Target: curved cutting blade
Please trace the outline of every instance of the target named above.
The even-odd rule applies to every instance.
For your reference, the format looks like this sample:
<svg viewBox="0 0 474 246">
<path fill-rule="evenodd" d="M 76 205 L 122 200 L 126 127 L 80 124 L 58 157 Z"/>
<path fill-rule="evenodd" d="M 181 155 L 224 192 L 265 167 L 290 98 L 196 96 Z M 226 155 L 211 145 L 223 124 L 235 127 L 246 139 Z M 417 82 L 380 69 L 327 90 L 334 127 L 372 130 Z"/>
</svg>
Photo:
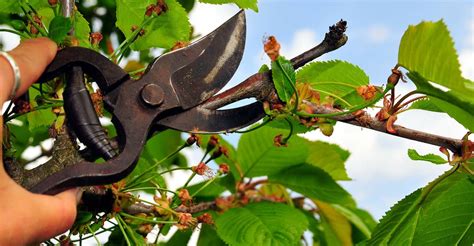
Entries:
<svg viewBox="0 0 474 246">
<path fill-rule="evenodd" d="M 208 99 L 220 90 L 231 78 L 237 69 L 243 54 L 245 43 L 246 25 L 244 12 L 241 11 L 212 32 L 187 47 L 164 55 L 157 59 L 150 68 L 148 75 L 150 79 L 161 79 L 169 77 L 171 83 L 174 88 L 183 109 L 187 109 L 195 106 Z"/>
<path fill-rule="evenodd" d="M 195 107 L 179 114 L 170 116 L 159 120 L 156 124 L 182 131 L 201 133 L 206 133 L 229 132 L 245 127 L 254 123 L 261 119 L 265 116 L 262 103 L 256 102 L 251 104 L 234 109 L 220 110 L 211 110 L 199 107 Z"/>
</svg>

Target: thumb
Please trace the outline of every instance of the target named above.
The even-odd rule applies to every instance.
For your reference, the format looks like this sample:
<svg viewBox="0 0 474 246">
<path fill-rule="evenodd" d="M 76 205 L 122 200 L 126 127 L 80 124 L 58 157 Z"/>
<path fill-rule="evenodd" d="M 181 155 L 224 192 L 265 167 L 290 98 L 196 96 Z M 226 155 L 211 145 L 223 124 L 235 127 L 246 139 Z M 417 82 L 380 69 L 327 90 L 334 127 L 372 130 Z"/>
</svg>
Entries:
<svg viewBox="0 0 474 246">
<path fill-rule="evenodd" d="M 76 209 L 79 189 L 77 188 L 65 191 L 54 196 L 32 194 L 35 198 L 30 200 L 32 209 L 28 210 L 34 213 L 28 216 L 30 225 L 36 226 L 36 227 L 29 230 L 31 232 L 30 237 L 27 241 L 43 241 L 62 233 L 68 230 L 72 226 L 76 216 Z M 37 227 L 40 224 L 41 228 Z"/>
<path fill-rule="evenodd" d="M 17 94 L 18 95 L 22 95 L 30 86 L 33 83 L 38 79 L 47 66 L 53 59 L 57 51 L 57 47 L 54 42 L 46 38 L 38 38 L 36 39 L 26 40 L 20 43 L 20 45 L 8 53 L 12 56 L 18 65 L 20 70 L 21 81 L 21 85 Z M 0 94 L 7 94 L 5 95 L 1 95 L 0 99 L 9 97 L 10 95 L 5 93 L 10 93 L 12 89 L 14 80 L 12 69 L 6 62 L 4 59 L 0 59 L 1 63 L 0 64 L 0 74 L 4 75 L 0 80 L 5 80 L 0 82 L 5 90 L 1 90 Z"/>
</svg>

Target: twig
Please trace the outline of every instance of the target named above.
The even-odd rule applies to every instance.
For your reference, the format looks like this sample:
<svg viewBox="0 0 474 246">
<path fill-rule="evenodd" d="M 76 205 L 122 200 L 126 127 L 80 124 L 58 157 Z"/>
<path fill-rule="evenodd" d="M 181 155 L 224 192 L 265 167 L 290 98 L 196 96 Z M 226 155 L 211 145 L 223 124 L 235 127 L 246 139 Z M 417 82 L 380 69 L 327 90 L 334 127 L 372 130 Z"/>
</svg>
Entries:
<svg viewBox="0 0 474 246">
<path fill-rule="evenodd" d="M 384 121 L 380 121 L 371 116 L 367 114 L 365 114 L 359 117 L 355 117 L 354 115 L 348 115 L 337 117 L 332 117 L 332 119 L 349 124 L 366 128 L 403 138 L 409 139 L 434 145 L 439 146 L 445 147 L 453 152 L 457 154 L 461 153 L 462 144 L 462 140 L 441 136 L 404 127 L 399 125 L 395 125 L 393 127 L 396 131 L 396 133 L 391 133 L 387 131 L 386 127 L 386 123 Z M 316 105 L 307 104 L 312 107 L 313 111 L 318 113 L 339 112 L 334 109 L 330 109 Z"/>
</svg>

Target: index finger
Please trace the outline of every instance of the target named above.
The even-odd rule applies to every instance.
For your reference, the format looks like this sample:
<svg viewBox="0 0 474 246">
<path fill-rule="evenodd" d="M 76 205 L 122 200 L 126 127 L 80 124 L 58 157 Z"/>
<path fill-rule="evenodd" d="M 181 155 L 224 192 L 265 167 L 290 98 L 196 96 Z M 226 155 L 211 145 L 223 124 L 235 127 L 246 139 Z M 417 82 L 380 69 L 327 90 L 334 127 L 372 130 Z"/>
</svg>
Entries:
<svg viewBox="0 0 474 246">
<path fill-rule="evenodd" d="M 26 40 L 20 43 L 20 45 L 8 53 L 12 56 L 19 67 L 21 79 L 21 84 L 17 94 L 18 95 L 25 93 L 28 88 L 38 79 L 45 69 L 48 64 L 53 60 L 58 48 L 55 43 L 47 38 L 38 38 L 36 39 Z M 0 85 L 2 88 L 0 91 L 0 99 L 6 100 L 8 98 L 14 83 L 14 76 L 13 71 L 9 63 L 4 59 L 0 59 L 0 74 L 3 74 L 0 78 Z"/>
</svg>

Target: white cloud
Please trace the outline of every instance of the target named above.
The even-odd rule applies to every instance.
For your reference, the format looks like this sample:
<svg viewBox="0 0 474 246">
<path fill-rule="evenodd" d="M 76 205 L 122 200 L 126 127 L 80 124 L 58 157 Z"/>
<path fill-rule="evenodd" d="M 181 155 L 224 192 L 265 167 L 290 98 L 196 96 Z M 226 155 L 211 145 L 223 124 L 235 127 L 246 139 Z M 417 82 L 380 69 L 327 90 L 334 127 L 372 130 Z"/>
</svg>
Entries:
<svg viewBox="0 0 474 246">
<path fill-rule="evenodd" d="M 370 26 L 367 31 L 368 39 L 371 43 L 382 43 L 386 41 L 389 37 L 390 33 L 390 31 L 388 27 L 383 25 L 372 25 L 374 26 Z"/>
<path fill-rule="evenodd" d="M 281 54 L 288 58 L 292 58 L 310 49 L 319 43 L 317 39 L 316 32 L 311 29 L 304 29 L 300 29 L 295 32 L 292 39 L 290 44 L 281 43 L 281 50 L 280 54 Z"/>
<path fill-rule="evenodd" d="M 460 51 L 459 56 L 459 61 L 461 65 L 461 69 L 463 77 L 473 80 L 474 80 L 474 45 L 470 48 L 464 49 Z"/>
<path fill-rule="evenodd" d="M 461 69 L 463 77 L 473 80 L 474 80 L 474 19 L 473 19 L 469 22 L 468 26 L 468 30 L 469 29 L 466 48 L 460 50 L 459 55 L 459 61 L 461 65 Z"/>
<path fill-rule="evenodd" d="M 197 2 L 190 14 L 190 21 L 194 28 L 195 34 L 205 35 L 209 33 L 215 29 L 231 17 L 238 12 L 239 8 L 234 5 L 218 5 L 206 4 Z"/>
</svg>

